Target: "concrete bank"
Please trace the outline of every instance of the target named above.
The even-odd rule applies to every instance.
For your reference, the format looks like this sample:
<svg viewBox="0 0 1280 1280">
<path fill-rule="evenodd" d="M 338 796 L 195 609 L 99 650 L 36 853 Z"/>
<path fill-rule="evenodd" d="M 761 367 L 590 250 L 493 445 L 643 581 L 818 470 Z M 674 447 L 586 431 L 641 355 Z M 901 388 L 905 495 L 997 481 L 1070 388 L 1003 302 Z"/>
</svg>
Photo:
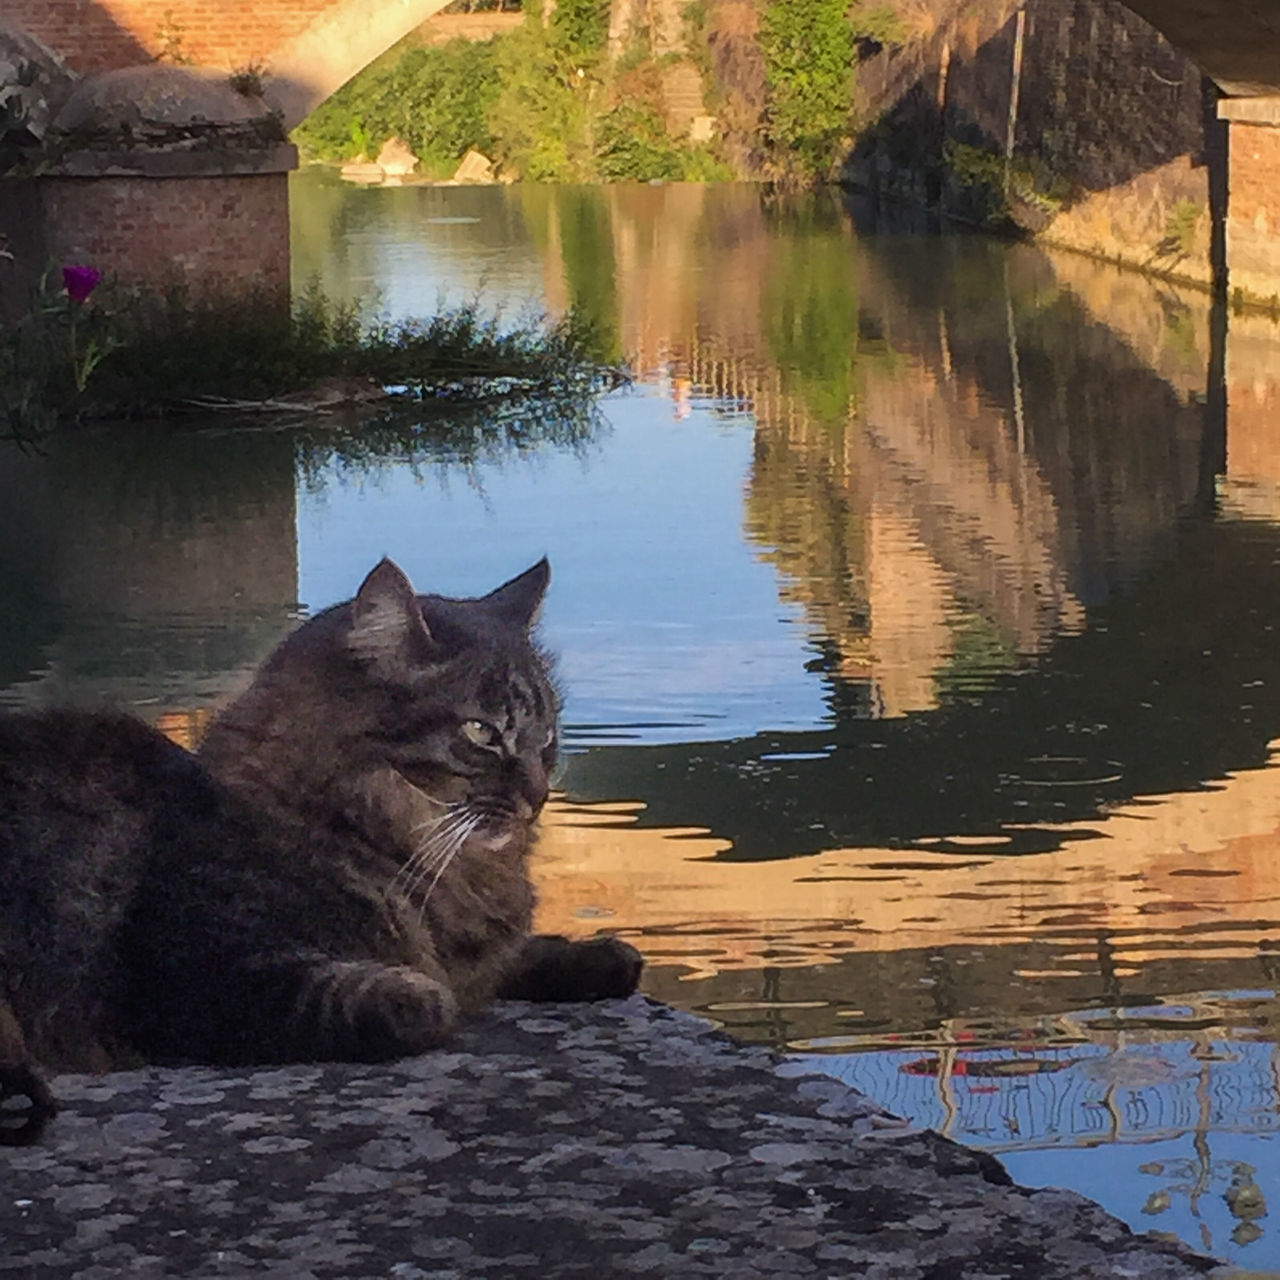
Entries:
<svg viewBox="0 0 1280 1280">
<path fill-rule="evenodd" d="M 841 1084 L 819 1076 L 787 1077 L 768 1052 L 740 1047 L 690 1016 L 636 996 L 628 1001 L 581 1007 L 507 1005 L 463 1034 L 453 1050 L 387 1066 L 326 1065 L 252 1071 L 157 1069 L 56 1081 L 63 1109 L 42 1147 L 0 1150 L 0 1277 L 105 1279 L 170 1276 L 459 1277 L 864 1277 L 868 1280 L 1147 1277 L 1162 1280 L 1205 1275 L 1213 1264 L 1177 1246 L 1140 1236 L 1075 1193 L 1014 1187 L 997 1161 L 896 1121 Z"/>
</svg>

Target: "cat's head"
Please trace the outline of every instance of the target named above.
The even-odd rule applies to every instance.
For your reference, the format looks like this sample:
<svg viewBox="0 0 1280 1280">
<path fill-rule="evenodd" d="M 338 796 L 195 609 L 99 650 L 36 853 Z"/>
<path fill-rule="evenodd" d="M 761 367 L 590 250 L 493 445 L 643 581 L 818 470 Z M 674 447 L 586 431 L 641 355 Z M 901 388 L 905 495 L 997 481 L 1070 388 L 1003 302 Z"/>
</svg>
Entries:
<svg viewBox="0 0 1280 1280">
<path fill-rule="evenodd" d="M 451 813 L 475 819 L 475 827 L 498 830 L 533 820 L 545 801 L 558 750 L 558 700 L 546 658 L 530 635 L 551 574 L 545 559 L 487 595 L 469 600 L 416 594 L 404 572 L 385 558 L 367 577 L 353 600 L 338 609 L 340 620 L 334 636 L 357 683 L 351 694 L 360 704 L 361 755 L 366 761 L 387 765 Z"/>
</svg>

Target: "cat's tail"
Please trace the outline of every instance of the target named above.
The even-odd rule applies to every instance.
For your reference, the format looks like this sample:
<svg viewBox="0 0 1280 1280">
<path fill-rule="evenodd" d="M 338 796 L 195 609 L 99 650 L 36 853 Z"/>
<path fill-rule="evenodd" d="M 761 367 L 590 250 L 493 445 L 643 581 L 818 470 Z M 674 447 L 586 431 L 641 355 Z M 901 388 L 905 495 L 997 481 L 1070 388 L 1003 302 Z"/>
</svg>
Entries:
<svg viewBox="0 0 1280 1280">
<path fill-rule="evenodd" d="M 40 1138 L 57 1109 L 55 1100 L 46 1083 L 27 1057 L 25 1044 L 16 1016 L 0 996 L 0 1145 L 12 1146 L 32 1144 Z"/>
<path fill-rule="evenodd" d="M 0 1145 L 12 1146 L 27 1145 L 38 1141 L 57 1110 L 56 1102 L 48 1087 L 35 1068 L 28 1063 L 0 1063 Z"/>
</svg>

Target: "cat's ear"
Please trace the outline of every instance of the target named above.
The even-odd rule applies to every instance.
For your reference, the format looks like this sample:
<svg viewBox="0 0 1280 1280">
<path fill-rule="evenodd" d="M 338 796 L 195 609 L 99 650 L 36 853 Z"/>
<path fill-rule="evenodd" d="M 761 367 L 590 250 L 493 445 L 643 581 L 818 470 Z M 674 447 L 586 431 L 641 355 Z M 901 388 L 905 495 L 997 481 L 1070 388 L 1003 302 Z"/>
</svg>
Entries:
<svg viewBox="0 0 1280 1280">
<path fill-rule="evenodd" d="M 416 654 L 424 654 L 430 646 L 431 638 L 411 583 L 402 570 L 390 559 L 384 558 L 366 577 L 352 603 L 352 619 L 347 641 L 348 647 L 356 656 L 379 665 L 406 663 Z"/>
<path fill-rule="evenodd" d="M 483 598 L 483 602 L 496 614 L 506 622 L 526 628 L 531 627 L 536 619 L 550 579 L 550 568 L 549 563 L 545 557 L 529 569 L 498 588 Z"/>
</svg>

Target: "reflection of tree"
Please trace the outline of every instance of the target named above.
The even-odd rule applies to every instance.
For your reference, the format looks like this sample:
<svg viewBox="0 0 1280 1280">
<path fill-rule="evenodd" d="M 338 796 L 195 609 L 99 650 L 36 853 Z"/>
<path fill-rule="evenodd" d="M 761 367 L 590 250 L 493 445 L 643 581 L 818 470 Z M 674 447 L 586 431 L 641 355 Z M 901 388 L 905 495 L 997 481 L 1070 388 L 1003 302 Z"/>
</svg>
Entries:
<svg viewBox="0 0 1280 1280">
<path fill-rule="evenodd" d="M 1067 590 L 1088 603 L 1101 600 L 1169 549 L 1178 520 L 1203 496 L 1200 450 L 1205 422 L 1201 405 L 1186 403 L 1135 351 L 1122 330 L 1094 320 L 1074 294 L 1059 287 L 1051 260 L 1033 249 L 1010 250 L 978 240 L 938 242 L 935 250 L 909 237 L 876 237 L 866 242 L 863 297 L 874 299 L 874 320 L 896 349 L 910 354 L 943 385 L 960 383 L 957 405 L 970 404 L 967 446 L 1017 494 L 1022 475 L 1039 477 L 1056 507 L 1055 556 L 1067 571 Z"/>
<path fill-rule="evenodd" d="M 815 197 L 810 201 L 786 205 L 785 233 L 777 234 L 763 299 L 770 357 L 781 373 L 782 386 L 821 424 L 840 426 L 847 421 L 855 401 L 854 375 L 858 360 L 858 262 L 849 221 L 837 206 Z"/>
<path fill-rule="evenodd" d="M 618 324 L 619 309 L 613 237 L 609 211 L 597 188 L 565 186 L 551 189 L 549 216 L 556 221 L 557 240 L 565 277 L 568 305 L 582 314 L 594 327 L 598 343 L 595 355 L 606 362 L 618 363 L 623 355 Z"/>
</svg>

